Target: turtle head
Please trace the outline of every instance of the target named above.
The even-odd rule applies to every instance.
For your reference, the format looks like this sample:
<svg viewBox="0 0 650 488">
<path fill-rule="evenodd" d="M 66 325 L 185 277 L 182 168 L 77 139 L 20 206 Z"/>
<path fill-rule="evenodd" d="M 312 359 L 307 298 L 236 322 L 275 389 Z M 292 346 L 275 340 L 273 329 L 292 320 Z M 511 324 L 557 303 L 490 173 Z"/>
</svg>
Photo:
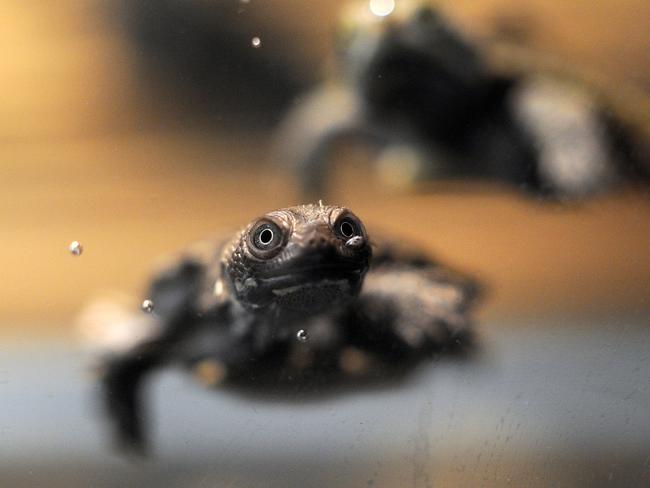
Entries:
<svg viewBox="0 0 650 488">
<path fill-rule="evenodd" d="M 329 307 L 352 299 L 359 293 L 371 256 L 371 249 L 366 231 L 360 219 L 344 207 L 317 204 L 292 207 L 271 212 L 251 222 L 224 250 L 221 261 L 224 283 L 234 297 L 245 307 L 251 309 L 265 309 L 272 306 L 283 309 L 297 310 L 309 313 L 317 313 Z"/>
</svg>

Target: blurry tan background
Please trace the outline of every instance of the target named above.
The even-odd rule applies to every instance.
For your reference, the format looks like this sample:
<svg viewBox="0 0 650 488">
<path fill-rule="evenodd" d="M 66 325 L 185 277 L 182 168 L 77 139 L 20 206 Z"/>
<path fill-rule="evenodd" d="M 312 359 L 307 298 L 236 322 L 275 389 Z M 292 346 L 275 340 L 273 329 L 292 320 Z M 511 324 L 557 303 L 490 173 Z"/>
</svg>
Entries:
<svg viewBox="0 0 650 488">
<path fill-rule="evenodd" d="M 259 161 L 267 156 L 268 132 L 195 122 L 191 114 L 158 102 L 155 88 L 141 80 L 133 49 L 112 13 L 110 1 L 27 2 L 4 0 L 0 5 L 0 271 L 0 332 L 71 334 L 75 315 L 87 300 L 101 290 L 116 289 L 141 293 L 147 274 L 157 257 L 221 230 L 229 231 L 270 209 L 300 202 L 289 176 Z M 564 314 L 599 314 L 650 309 L 650 197 L 630 190 L 568 208 L 534 202 L 496 188 L 472 187 L 417 195 L 387 194 L 372 184 L 360 184 L 363 168 L 352 170 L 338 167 L 333 201 L 351 206 L 373 228 L 377 227 L 421 244 L 463 269 L 476 272 L 491 288 L 481 313 L 493 317 Z M 572 66 L 607 76 L 614 86 L 632 86 L 642 91 L 650 87 L 650 29 L 650 3 L 642 0 L 558 2 L 497 0 L 439 2 L 451 18 L 480 37 L 496 30 L 510 32 L 512 25 L 526 25 L 525 43 Z M 293 40 L 296 66 L 308 73 L 318 71 L 327 53 L 341 1 L 313 2 L 278 0 L 251 1 L 250 14 Z M 71 257 L 66 246 L 78 239 L 86 249 L 80 258 Z M 262 49 L 286 48 L 263 43 Z"/>
</svg>

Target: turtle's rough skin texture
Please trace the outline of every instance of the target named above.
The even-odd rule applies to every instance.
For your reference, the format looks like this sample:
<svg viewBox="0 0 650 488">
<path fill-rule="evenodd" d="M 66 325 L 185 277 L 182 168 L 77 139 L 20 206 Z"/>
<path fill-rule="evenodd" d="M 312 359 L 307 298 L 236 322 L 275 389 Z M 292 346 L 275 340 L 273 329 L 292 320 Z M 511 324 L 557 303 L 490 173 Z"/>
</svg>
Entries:
<svg viewBox="0 0 650 488">
<path fill-rule="evenodd" d="M 407 372 L 420 362 L 446 351 L 469 349 L 471 344 L 469 310 L 478 289 L 471 280 L 446 269 L 424 256 L 411 251 L 401 252 L 394 246 L 374 246 L 359 218 L 345 208 L 320 204 L 288 208 L 271 212 L 249 224 L 228 243 L 209 247 L 205 255 L 188 254 L 161 272 L 152 281 L 147 297 L 155 303 L 152 332 L 119 352 L 105 354 L 101 381 L 104 406 L 119 446 L 133 452 L 145 452 L 146 445 L 142 399 L 143 380 L 156 368 L 174 363 L 189 367 L 204 384 L 256 392 L 288 388 L 293 394 L 303 392 L 322 393 L 327 385 L 356 384 L 372 378 L 383 380 Z"/>
</svg>

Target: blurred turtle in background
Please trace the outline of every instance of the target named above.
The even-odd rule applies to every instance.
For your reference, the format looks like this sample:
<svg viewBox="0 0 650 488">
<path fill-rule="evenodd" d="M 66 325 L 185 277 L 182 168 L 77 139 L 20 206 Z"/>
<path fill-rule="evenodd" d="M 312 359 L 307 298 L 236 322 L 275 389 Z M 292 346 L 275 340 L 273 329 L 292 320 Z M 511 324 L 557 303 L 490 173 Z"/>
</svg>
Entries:
<svg viewBox="0 0 650 488">
<path fill-rule="evenodd" d="M 532 69 L 518 50 L 500 51 L 501 59 L 479 50 L 431 6 L 402 2 L 391 12 L 373 13 L 365 1 L 360 9 L 351 9 L 345 14 L 336 47 L 336 73 L 307 95 L 288 115 L 278 135 L 278 158 L 293 165 L 306 195 L 320 195 L 324 192 L 334 150 L 342 144 L 362 143 L 380 150 L 376 161 L 381 182 L 405 188 L 424 181 L 451 179 L 482 179 L 514 185 L 532 194 L 560 199 L 577 199 L 607 190 L 624 181 L 648 181 L 650 172 L 647 113 L 638 107 L 645 121 L 633 120 L 595 89 L 570 77 Z"/>
</svg>

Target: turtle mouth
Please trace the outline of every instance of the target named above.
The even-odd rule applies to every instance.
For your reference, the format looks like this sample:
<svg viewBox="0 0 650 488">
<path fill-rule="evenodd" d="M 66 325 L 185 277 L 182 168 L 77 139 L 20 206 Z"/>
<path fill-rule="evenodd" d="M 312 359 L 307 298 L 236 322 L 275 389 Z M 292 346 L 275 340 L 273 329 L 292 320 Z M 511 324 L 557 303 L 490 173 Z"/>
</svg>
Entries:
<svg viewBox="0 0 650 488">
<path fill-rule="evenodd" d="M 260 284 L 266 288 L 271 290 L 275 295 L 280 295 L 305 287 L 316 288 L 320 286 L 330 286 L 338 282 L 343 287 L 344 283 L 348 288 L 361 280 L 366 270 L 365 266 L 345 264 L 329 264 L 331 265 L 307 266 L 300 267 L 287 272 L 270 275 L 259 279 Z"/>
<path fill-rule="evenodd" d="M 319 313 L 338 304 L 345 303 L 354 298 L 360 290 L 364 272 L 362 268 L 349 269 L 350 268 L 324 268 L 306 269 L 270 278 L 261 286 L 265 286 L 272 301 L 282 309 L 314 313 Z"/>
<path fill-rule="evenodd" d="M 316 266 L 303 266 L 292 268 L 290 272 L 277 273 L 270 276 L 257 278 L 255 287 L 249 289 L 248 298 L 249 303 L 259 306 L 269 305 L 273 303 L 282 309 L 299 311 L 311 313 L 318 313 L 334 305 L 346 302 L 354 298 L 358 294 L 367 267 L 356 263 L 330 263 Z"/>
</svg>

